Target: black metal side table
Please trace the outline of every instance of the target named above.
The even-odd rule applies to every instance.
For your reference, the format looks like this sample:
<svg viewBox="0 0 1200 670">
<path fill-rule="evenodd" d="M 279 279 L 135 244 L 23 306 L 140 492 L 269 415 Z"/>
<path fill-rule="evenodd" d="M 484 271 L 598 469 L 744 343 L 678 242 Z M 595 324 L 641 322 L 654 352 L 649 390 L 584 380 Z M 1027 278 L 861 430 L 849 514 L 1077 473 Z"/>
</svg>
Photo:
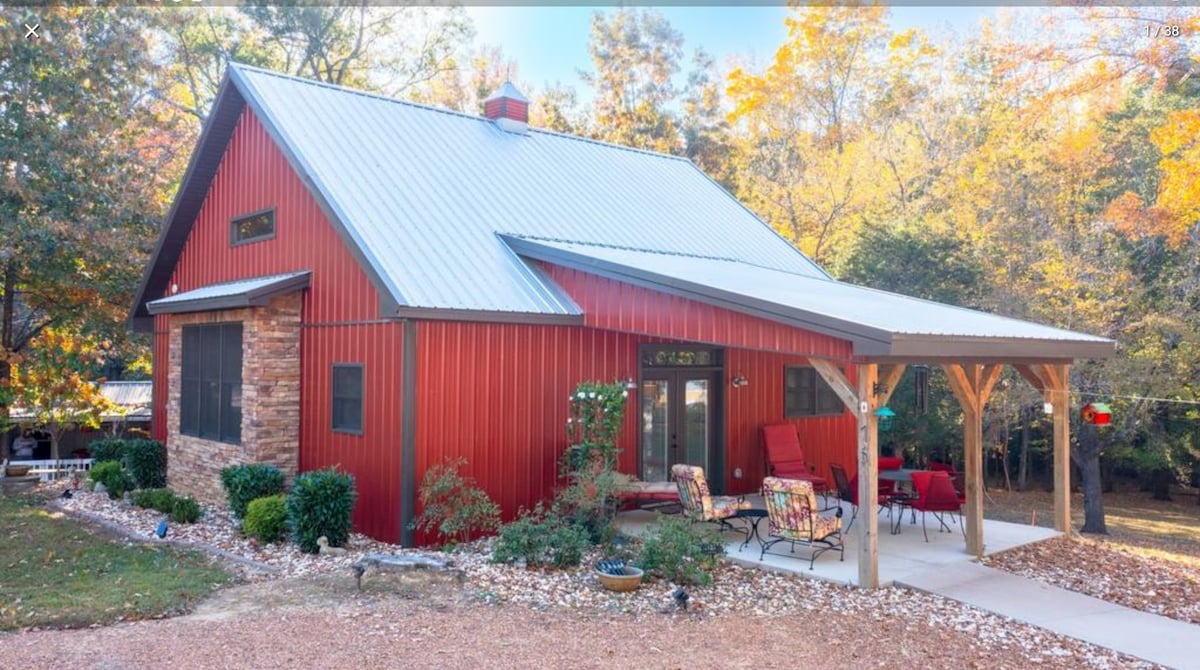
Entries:
<svg viewBox="0 0 1200 670">
<path fill-rule="evenodd" d="M 739 548 L 739 552 L 747 546 L 752 538 L 758 540 L 761 545 L 762 541 L 758 528 L 760 521 L 768 516 L 768 512 L 764 509 L 742 509 L 728 519 L 742 519 L 746 521 L 746 539 Z"/>
</svg>

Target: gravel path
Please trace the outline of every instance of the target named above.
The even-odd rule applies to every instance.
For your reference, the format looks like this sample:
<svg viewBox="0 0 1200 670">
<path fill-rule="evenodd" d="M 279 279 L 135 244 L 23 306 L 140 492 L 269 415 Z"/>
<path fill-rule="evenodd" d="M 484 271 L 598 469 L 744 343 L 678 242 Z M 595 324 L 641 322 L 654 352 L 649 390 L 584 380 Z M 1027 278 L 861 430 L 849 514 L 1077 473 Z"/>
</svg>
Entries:
<svg viewBox="0 0 1200 670">
<path fill-rule="evenodd" d="M 339 668 L 359 664 L 437 667 L 745 667 L 811 662 L 836 667 L 910 666 L 972 668 L 1068 668 L 1155 667 L 1113 652 L 930 595 L 894 588 L 867 591 L 729 565 L 720 570 L 710 588 L 692 588 L 690 609 L 679 612 L 670 596 L 674 584 L 648 584 L 632 595 L 604 592 L 589 570 L 542 572 L 489 563 L 486 543 L 453 555 L 466 577 L 462 583 L 440 575 L 388 576 L 367 574 L 358 593 L 348 566 L 365 551 L 399 553 L 407 551 L 353 535 L 348 557 L 305 556 L 289 546 L 258 547 L 236 535 L 227 517 L 211 510 L 199 524 L 172 525 L 171 538 L 218 549 L 272 566 L 271 571 L 245 570 L 249 584 L 224 590 L 186 618 L 128 623 L 81 631 L 32 631 L 0 637 L 0 668 L 153 667 L 276 667 L 315 663 Z M 161 515 L 109 501 L 105 496 L 85 493 L 58 502 L 65 511 L 100 516 L 148 540 Z"/>
</svg>

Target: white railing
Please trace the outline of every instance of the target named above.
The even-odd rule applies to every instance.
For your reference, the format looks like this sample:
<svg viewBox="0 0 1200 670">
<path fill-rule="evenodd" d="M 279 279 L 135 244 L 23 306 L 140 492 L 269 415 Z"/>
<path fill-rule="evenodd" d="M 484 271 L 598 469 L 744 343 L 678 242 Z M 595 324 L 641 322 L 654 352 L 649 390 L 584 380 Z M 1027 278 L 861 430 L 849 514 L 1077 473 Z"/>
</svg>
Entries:
<svg viewBox="0 0 1200 670">
<path fill-rule="evenodd" d="M 70 459 L 12 460 L 8 461 L 10 466 L 26 466 L 30 467 L 29 475 L 38 475 L 41 482 L 48 482 L 53 481 L 70 473 L 73 468 L 77 471 L 84 472 L 90 469 L 94 460 L 90 458 L 74 458 Z"/>
</svg>

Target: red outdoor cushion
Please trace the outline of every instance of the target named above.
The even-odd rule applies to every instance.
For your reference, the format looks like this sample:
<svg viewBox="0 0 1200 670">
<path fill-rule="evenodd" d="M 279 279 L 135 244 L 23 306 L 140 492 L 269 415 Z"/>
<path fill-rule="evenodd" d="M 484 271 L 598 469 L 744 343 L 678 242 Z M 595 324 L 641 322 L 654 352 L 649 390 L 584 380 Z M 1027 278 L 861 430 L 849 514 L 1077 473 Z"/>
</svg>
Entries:
<svg viewBox="0 0 1200 670">
<path fill-rule="evenodd" d="M 944 471 L 952 474 L 956 472 L 954 465 L 949 463 L 943 463 L 935 461 L 930 461 L 927 468 L 931 471 Z"/>
<path fill-rule="evenodd" d="M 879 457 L 878 462 L 878 470 L 895 470 L 903 468 L 903 457 Z"/>
</svg>

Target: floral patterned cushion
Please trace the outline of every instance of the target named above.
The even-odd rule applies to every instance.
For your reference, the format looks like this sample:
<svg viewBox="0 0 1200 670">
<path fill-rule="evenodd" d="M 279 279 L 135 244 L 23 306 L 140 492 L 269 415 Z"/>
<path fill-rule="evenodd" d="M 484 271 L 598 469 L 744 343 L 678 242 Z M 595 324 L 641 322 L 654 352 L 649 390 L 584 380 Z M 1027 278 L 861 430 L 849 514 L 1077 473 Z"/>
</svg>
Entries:
<svg viewBox="0 0 1200 670">
<path fill-rule="evenodd" d="M 732 496 L 713 496 L 710 492 L 703 469 L 697 466 L 677 464 L 672 467 L 672 475 L 678 486 L 680 502 L 686 515 L 700 521 L 715 521 L 733 516 L 740 510 L 751 508 L 751 503 Z"/>
<path fill-rule="evenodd" d="M 841 527 L 840 517 L 820 516 L 811 482 L 773 477 L 766 477 L 763 483 L 763 495 L 768 514 L 770 535 L 796 540 L 815 541 L 840 533 Z"/>
</svg>

